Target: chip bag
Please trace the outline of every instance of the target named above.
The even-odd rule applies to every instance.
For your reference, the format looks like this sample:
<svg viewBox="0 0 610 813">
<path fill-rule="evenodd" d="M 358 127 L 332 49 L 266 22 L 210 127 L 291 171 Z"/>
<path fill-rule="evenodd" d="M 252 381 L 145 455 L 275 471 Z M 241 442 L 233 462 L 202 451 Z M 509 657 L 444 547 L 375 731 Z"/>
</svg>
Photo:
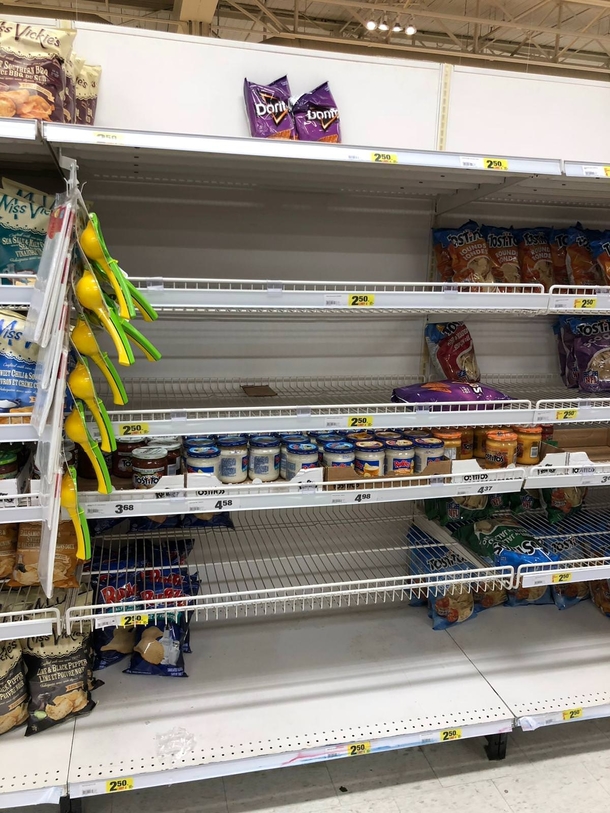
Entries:
<svg viewBox="0 0 610 813">
<path fill-rule="evenodd" d="M 566 324 L 572 336 L 571 343 L 572 352 L 578 372 L 578 385 L 580 390 L 586 392 L 602 392 L 610 390 L 610 317 L 583 317 L 575 316 L 566 318 Z M 566 361 L 566 368 L 570 359 L 569 354 Z"/>
<path fill-rule="evenodd" d="M 610 617 L 610 583 L 608 579 L 589 581 L 590 593 L 593 603 L 600 611 L 604 615 Z"/>
<path fill-rule="evenodd" d="M 35 378 L 35 370 L 38 353 L 38 346 L 23 339 L 23 333 L 25 326 L 25 316 L 9 310 L 0 310 L 0 413 L 21 412 L 31 412 L 36 399 L 37 385 Z M 0 417 L 0 423 L 4 422 Z"/>
<path fill-rule="evenodd" d="M 508 515 L 503 515 L 481 520 L 457 529 L 454 534 L 457 539 L 467 545 L 476 553 L 490 560 L 497 566 L 511 566 L 515 568 L 522 564 L 548 563 L 557 560 L 557 556 L 546 551 L 538 545 L 536 539 L 514 518 Z"/>
<path fill-rule="evenodd" d="M 426 343 L 432 364 L 436 373 L 440 378 L 458 382 L 466 381 L 475 383 L 480 381 L 480 372 L 476 358 L 474 346 L 471 335 L 466 325 L 462 322 L 451 322 L 447 323 L 435 323 L 427 324 L 425 330 Z"/>
<path fill-rule="evenodd" d="M 541 494 L 542 502 L 546 510 L 548 521 L 552 524 L 557 523 L 569 516 L 582 510 L 587 491 L 585 487 L 575 487 L 571 488 L 565 488 L 545 489 L 541 490 Z"/>
<path fill-rule="evenodd" d="M 507 228 L 482 226 L 482 233 L 487 243 L 489 255 L 491 260 L 491 269 L 494 280 L 501 283 L 517 284 L 521 281 L 518 248 L 514 230 Z"/>
<path fill-rule="evenodd" d="M 444 526 L 454 522 L 467 521 L 471 522 L 485 517 L 489 514 L 488 495 L 471 495 L 464 497 L 456 497 L 441 499 L 438 502 L 438 522 Z"/>
<path fill-rule="evenodd" d="M 339 112 L 327 81 L 310 92 L 302 95 L 294 102 L 292 110 L 294 117 L 297 139 L 304 141 L 341 143 Z"/>
<path fill-rule="evenodd" d="M 482 402 L 510 400 L 508 396 L 496 389 L 483 384 L 476 383 L 441 381 L 410 385 L 394 389 L 391 400 L 396 403 L 415 403 L 472 402 L 475 409 L 474 402 Z"/>
<path fill-rule="evenodd" d="M 487 243 L 478 224 L 473 221 L 469 221 L 458 229 L 437 230 L 442 247 L 448 249 L 451 260 L 454 282 L 468 282 L 493 283 L 492 264 L 488 249 Z"/>
<path fill-rule="evenodd" d="M 260 85 L 244 80 L 244 95 L 251 136 L 259 138 L 271 138 L 292 139 L 296 138 L 293 115 L 290 110 L 290 89 L 287 77 L 283 76 L 268 85 Z"/>
<path fill-rule="evenodd" d="M 539 494 L 537 490 L 527 490 L 523 489 L 519 492 L 515 492 L 507 495 L 510 507 L 514 513 L 519 514 L 537 510 L 540 509 L 541 505 Z"/>
<path fill-rule="evenodd" d="M 0 273 L 11 274 L 36 275 L 42 254 L 50 215 L 49 209 L 32 201 L 3 192 L 0 195 Z"/>
<path fill-rule="evenodd" d="M 567 268 L 570 284 L 580 286 L 593 286 L 603 284 L 601 269 L 592 255 L 589 237 L 585 231 L 577 227 L 570 227 L 568 231 L 566 254 Z"/>
<path fill-rule="evenodd" d="M 433 248 L 438 278 L 443 282 L 451 282 L 453 275 L 453 271 L 450 254 L 448 248 L 442 244 L 441 236 L 446 230 L 441 230 L 433 229 Z"/>
<path fill-rule="evenodd" d="M 545 586 L 526 588 L 522 587 L 515 590 L 508 590 L 508 606 L 524 606 L 532 604 L 536 605 L 553 604 L 553 599 L 550 587 Z"/>
<path fill-rule="evenodd" d="M 5 579 L 11 576 L 16 563 L 17 542 L 18 528 L 18 524 L 4 524 L 0 526 L 0 579 Z"/>
<path fill-rule="evenodd" d="M 549 235 L 549 242 L 551 251 L 552 271 L 552 280 L 554 285 L 569 285 L 570 283 L 567 267 L 567 255 L 568 231 L 565 229 L 551 229 Z"/>
<path fill-rule="evenodd" d="M 591 253 L 601 272 L 603 285 L 610 285 L 610 231 L 605 231 L 601 237 L 590 241 L 590 247 Z"/>
<path fill-rule="evenodd" d="M 590 598 L 589 582 L 584 582 L 577 582 L 562 584 L 552 585 L 551 590 L 554 602 L 558 609 L 562 610 L 573 606 L 581 601 Z"/>
<path fill-rule="evenodd" d="M 6 733 L 27 720 L 29 695 L 25 677 L 22 656 L 21 646 L 18 640 L 0 642 L 0 735 Z"/>
<path fill-rule="evenodd" d="M 540 227 L 519 229 L 515 231 L 518 245 L 521 274 L 521 282 L 526 283 L 535 283 L 542 284 L 545 291 L 548 291 L 553 283 L 553 271 L 551 249 L 549 242 L 549 229 Z"/>
</svg>

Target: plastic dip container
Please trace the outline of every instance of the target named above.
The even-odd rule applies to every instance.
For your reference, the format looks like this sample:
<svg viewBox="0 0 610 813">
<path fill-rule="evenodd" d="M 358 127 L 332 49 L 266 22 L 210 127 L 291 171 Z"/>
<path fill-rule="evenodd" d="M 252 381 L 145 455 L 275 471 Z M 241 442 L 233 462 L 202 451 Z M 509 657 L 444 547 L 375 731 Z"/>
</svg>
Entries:
<svg viewBox="0 0 610 813">
<path fill-rule="evenodd" d="M 405 439 L 387 440 L 385 446 L 385 471 L 386 475 L 394 475 L 409 476 L 414 473 L 414 445 L 412 441 Z"/>
<path fill-rule="evenodd" d="M 493 430 L 487 432 L 486 445 L 486 451 L 484 465 L 485 468 L 494 469 L 503 468 L 515 463 L 517 451 L 517 436 L 514 432 L 502 430 Z"/>
<path fill-rule="evenodd" d="M 428 437 L 430 438 L 420 438 L 414 441 L 415 461 L 415 473 L 421 473 L 429 463 L 438 462 L 442 459 L 444 452 L 444 444 L 442 440 Z"/>
<path fill-rule="evenodd" d="M 403 438 L 403 433 L 391 430 L 381 430 L 376 432 L 375 433 L 375 439 L 384 442 L 388 440 L 398 440 Z"/>
<path fill-rule="evenodd" d="M 296 444 L 314 442 L 317 450 L 317 441 L 311 441 L 308 435 L 296 433 L 292 433 L 290 434 L 282 434 L 280 444 L 280 477 L 286 480 L 286 457 L 288 444 Z"/>
<path fill-rule="evenodd" d="M 16 478 L 18 472 L 18 461 L 16 452 L 4 451 L 0 453 L 0 480 Z"/>
<path fill-rule="evenodd" d="M 194 436 L 184 437 L 182 443 L 182 456 L 185 460 L 188 455 L 188 451 L 190 447 L 195 447 L 200 448 L 206 446 L 212 446 L 217 445 L 216 437 L 212 435 L 204 435 L 200 436 Z"/>
<path fill-rule="evenodd" d="M 187 472 L 219 476 L 220 468 L 220 449 L 216 446 L 206 446 L 201 447 L 193 446 L 189 447 L 186 463 Z"/>
<path fill-rule="evenodd" d="M 542 426 L 514 426 L 513 431 L 517 436 L 517 447 L 516 460 L 517 464 L 526 465 L 535 465 L 540 462 L 540 452 L 542 440 Z"/>
<path fill-rule="evenodd" d="M 147 446 L 147 447 L 135 449 L 132 454 L 131 458 L 132 464 L 132 480 L 134 488 L 141 489 L 147 489 L 154 488 L 167 471 L 167 452 L 164 447 L 156 446 Z"/>
<path fill-rule="evenodd" d="M 444 444 L 444 456 L 452 460 L 457 460 L 460 456 L 462 444 L 462 436 L 460 431 L 456 430 L 443 429 L 439 429 L 432 432 L 433 437 L 442 440 Z"/>
<path fill-rule="evenodd" d="M 322 463 L 325 444 L 329 442 L 338 442 L 344 440 L 344 435 L 334 432 L 317 432 L 312 437 L 312 442 L 317 442 L 318 452 L 318 458 L 320 463 Z"/>
<path fill-rule="evenodd" d="M 419 439 L 432 437 L 432 433 L 428 430 L 406 430 L 402 433 L 404 438 L 410 440 L 414 443 Z"/>
<path fill-rule="evenodd" d="M 375 440 L 375 433 L 373 430 L 368 430 L 364 429 L 346 433 L 346 439 L 352 442 L 371 441 Z"/>
<path fill-rule="evenodd" d="M 329 468 L 336 467 L 354 467 L 355 455 L 354 444 L 348 441 L 334 441 L 328 443 L 324 446 L 323 461 L 324 466 Z"/>
<path fill-rule="evenodd" d="M 459 460 L 472 459 L 474 455 L 474 427 L 458 427 L 457 429 L 461 434 L 462 441 L 461 442 L 461 449 L 459 455 Z"/>
<path fill-rule="evenodd" d="M 484 459 L 486 452 L 486 443 L 487 435 L 490 430 L 489 427 L 476 427 L 474 430 L 474 457 L 478 459 Z"/>
<path fill-rule="evenodd" d="M 306 469 L 317 468 L 319 465 L 317 444 L 312 442 L 299 442 L 295 443 L 289 443 L 286 448 L 285 467 L 286 472 L 285 479 L 292 480 L 301 469 Z"/>
<path fill-rule="evenodd" d="M 264 482 L 278 479 L 280 472 L 280 441 L 277 436 L 269 435 L 257 435 L 250 438 L 249 477 L 253 479 L 257 478 Z"/>
<path fill-rule="evenodd" d="M 144 448 L 148 443 L 148 438 L 131 438 L 116 438 L 117 447 L 116 451 L 112 453 L 112 473 L 117 477 L 127 479 L 132 479 L 132 455 L 135 450 Z M 81 459 L 87 456 L 82 455 Z"/>
<path fill-rule="evenodd" d="M 158 440 L 167 451 L 167 474 L 170 475 L 180 474 L 181 470 L 181 440 L 178 438 L 163 438 Z"/>
<path fill-rule="evenodd" d="M 384 445 L 381 441 L 373 440 L 365 441 L 356 442 L 355 447 L 355 470 L 364 477 L 383 476 L 385 469 L 385 449 Z"/>
<path fill-rule="evenodd" d="M 244 435 L 231 435 L 219 437 L 217 444 L 220 450 L 220 465 L 219 478 L 222 483 L 240 483 L 246 480 L 248 472 L 248 449 L 247 440 Z"/>
</svg>

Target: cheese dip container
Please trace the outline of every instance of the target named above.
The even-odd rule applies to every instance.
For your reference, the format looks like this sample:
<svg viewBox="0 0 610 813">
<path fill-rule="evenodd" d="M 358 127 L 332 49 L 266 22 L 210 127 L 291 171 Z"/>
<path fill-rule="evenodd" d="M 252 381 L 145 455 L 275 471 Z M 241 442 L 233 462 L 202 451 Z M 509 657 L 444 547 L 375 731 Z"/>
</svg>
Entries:
<svg viewBox="0 0 610 813">
<path fill-rule="evenodd" d="M 246 480 L 248 472 L 248 449 L 247 440 L 244 435 L 229 435 L 219 437 L 217 442 L 220 452 L 220 461 L 219 480 L 224 484 L 240 483 Z"/>
<path fill-rule="evenodd" d="M 385 450 L 384 445 L 381 441 L 372 440 L 368 441 L 355 442 L 355 471 L 364 477 L 383 476 L 385 469 Z"/>
<path fill-rule="evenodd" d="M 517 444 L 516 463 L 522 465 L 537 465 L 540 461 L 540 453 L 543 433 L 542 426 L 513 426 L 513 431 L 517 436 Z"/>
<path fill-rule="evenodd" d="M 514 432 L 502 430 L 488 431 L 486 439 L 484 467 L 492 469 L 504 468 L 515 463 L 517 451 L 517 436 Z"/>
<path fill-rule="evenodd" d="M 462 436 L 460 431 L 445 429 L 437 429 L 432 431 L 433 437 L 434 437 L 443 441 L 444 445 L 444 456 L 449 459 L 456 460 L 460 457 L 462 445 Z"/>
<path fill-rule="evenodd" d="M 250 438 L 249 475 L 251 479 L 257 478 L 264 482 L 269 482 L 278 479 L 280 472 L 280 441 L 276 436 L 268 435 L 259 435 Z"/>
<path fill-rule="evenodd" d="M 337 441 L 326 443 L 324 447 L 323 462 L 325 467 L 354 467 L 355 455 L 354 444 L 348 441 Z"/>
<path fill-rule="evenodd" d="M 207 446 L 191 446 L 188 451 L 188 455 L 186 461 L 187 472 L 219 476 L 220 464 L 220 449 L 216 446 Z"/>
<path fill-rule="evenodd" d="M 286 448 L 285 469 L 286 473 L 285 478 L 289 480 L 293 479 L 298 472 L 303 469 L 317 468 L 319 464 L 317 443 L 309 442 L 299 442 L 295 443 L 289 443 Z"/>
<path fill-rule="evenodd" d="M 394 475 L 409 476 L 414 473 L 414 458 L 415 454 L 413 441 L 405 439 L 400 439 L 396 440 L 387 440 L 385 444 L 385 471 L 386 475 Z"/>
<path fill-rule="evenodd" d="M 444 451 L 444 444 L 442 440 L 428 437 L 416 439 L 414 443 L 415 449 L 415 473 L 421 473 L 429 463 L 438 462 L 442 459 Z"/>
</svg>

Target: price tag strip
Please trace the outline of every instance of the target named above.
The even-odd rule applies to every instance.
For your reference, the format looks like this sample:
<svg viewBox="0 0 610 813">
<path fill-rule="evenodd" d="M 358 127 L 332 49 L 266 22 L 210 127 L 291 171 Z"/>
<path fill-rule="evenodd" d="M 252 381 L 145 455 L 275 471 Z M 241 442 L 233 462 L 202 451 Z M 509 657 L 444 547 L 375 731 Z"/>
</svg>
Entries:
<svg viewBox="0 0 610 813">
<path fill-rule="evenodd" d="M 144 422 L 138 422 L 136 423 L 125 423 L 119 424 L 119 431 L 118 433 L 120 437 L 128 436 L 147 435 L 150 431 L 149 424 Z"/>
<path fill-rule="evenodd" d="M 375 163 L 396 164 L 398 163 L 398 158 L 397 154 L 390 153 L 386 152 L 372 152 L 370 158 L 371 161 Z"/>
</svg>

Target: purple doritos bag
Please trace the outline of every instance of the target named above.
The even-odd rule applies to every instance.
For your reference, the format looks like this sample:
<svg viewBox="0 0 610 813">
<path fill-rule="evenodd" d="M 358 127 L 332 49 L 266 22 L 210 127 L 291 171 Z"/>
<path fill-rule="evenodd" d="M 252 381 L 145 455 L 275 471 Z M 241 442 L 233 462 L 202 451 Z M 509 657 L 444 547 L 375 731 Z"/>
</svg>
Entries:
<svg viewBox="0 0 610 813">
<path fill-rule="evenodd" d="M 290 88 L 286 75 L 276 80 L 269 85 L 260 85 L 244 80 L 244 97 L 252 137 L 265 138 L 296 139 L 293 116 L 290 110 Z"/>
<path fill-rule="evenodd" d="M 310 92 L 301 95 L 293 105 L 293 109 L 297 138 L 304 141 L 341 143 L 339 113 L 328 84 L 326 82 Z"/>
<path fill-rule="evenodd" d="M 453 402 L 466 401 L 477 402 L 511 400 L 508 396 L 496 389 L 479 383 L 461 383 L 446 381 L 441 381 L 395 388 L 392 395 L 392 402 L 414 403 L 439 402 Z"/>
</svg>

